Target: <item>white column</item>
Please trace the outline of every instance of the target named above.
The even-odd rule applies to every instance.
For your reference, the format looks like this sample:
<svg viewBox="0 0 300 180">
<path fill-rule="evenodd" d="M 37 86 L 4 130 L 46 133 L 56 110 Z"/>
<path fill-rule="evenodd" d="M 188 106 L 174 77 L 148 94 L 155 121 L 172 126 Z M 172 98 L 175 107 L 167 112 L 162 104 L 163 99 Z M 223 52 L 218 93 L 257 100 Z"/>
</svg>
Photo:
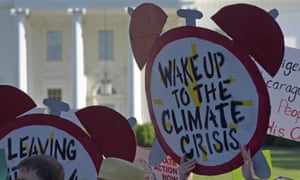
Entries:
<svg viewBox="0 0 300 180">
<path fill-rule="evenodd" d="M 129 48 L 128 52 L 129 54 L 129 61 L 128 65 L 129 71 L 129 92 L 130 112 L 130 116 L 131 116 L 135 117 L 138 123 L 141 124 L 143 123 L 142 112 L 142 95 L 141 90 L 142 92 L 141 85 L 141 78 L 140 76 L 141 72 L 136 63 L 134 57 L 133 57 L 131 48 Z M 129 46 L 130 47 L 130 43 Z"/>
<path fill-rule="evenodd" d="M 16 86 L 23 91 L 27 93 L 28 92 L 27 81 L 28 83 L 27 66 L 27 49 L 26 32 L 25 27 L 26 17 L 29 13 L 28 9 L 17 8 L 19 9 L 11 9 L 11 15 L 15 16 L 15 37 L 16 35 L 15 41 L 15 45 L 16 49 L 15 54 L 17 66 L 17 73 Z"/>
<path fill-rule="evenodd" d="M 132 79 L 133 83 L 132 84 L 133 102 L 133 110 L 134 116 L 137 120 L 137 123 L 142 124 L 144 123 L 143 113 L 147 112 L 149 112 L 144 110 L 141 108 L 145 108 L 143 105 L 142 101 L 143 97 L 142 99 L 144 93 L 142 93 L 143 90 L 141 80 L 141 72 L 142 72 L 138 67 L 138 66 L 135 61 L 135 58 L 132 58 L 131 61 L 132 67 L 133 65 L 131 72 L 132 70 Z M 144 101 L 146 101 L 146 98 L 144 98 Z"/>
<path fill-rule="evenodd" d="M 129 58 L 128 56 L 129 81 L 129 92 L 130 112 L 130 116 L 132 116 L 136 118 L 138 124 L 143 124 L 143 112 L 142 107 L 143 109 L 142 102 L 142 96 L 141 77 L 141 71 L 135 61 L 132 51 L 129 36 L 128 37 L 129 46 L 128 50 Z M 128 26 L 130 21 L 130 16 L 128 14 Z M 125 10 L 128 11 L 128 9 Z"/>
<path fill-rule="evenodd" d="M 71 43 L 72 49 L 71 48 L 72 77 L 72 85 L 73 105 L 72 103 L 73 108 L 78 109 L 82 108 L 86 106 L 86 96 L 87 98 L 86 89 L 86 78 L 84 72 L 84 50 L 83 46 L 82 25 L 82 18 L 86 11 L 85 9 L 81 8 L 71 8 L 73 9 L 68 9 L 68 11 L 72 16 L 72 39 Z"/>
</svg>

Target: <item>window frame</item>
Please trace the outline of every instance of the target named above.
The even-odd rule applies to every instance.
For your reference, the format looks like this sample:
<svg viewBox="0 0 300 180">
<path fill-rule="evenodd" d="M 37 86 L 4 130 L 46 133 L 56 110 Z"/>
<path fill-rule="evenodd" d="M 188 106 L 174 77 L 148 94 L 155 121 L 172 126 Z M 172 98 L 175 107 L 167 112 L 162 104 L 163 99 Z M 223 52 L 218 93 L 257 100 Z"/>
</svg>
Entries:
<svg viewBox="0 0 300 180">
<path fill-rule="evenodd" d="M 114 42 L 115 34 L 114 36 L 114 32 L 112 29 L 108 29 L 106 30 L 98 30 L 98 59 L 101 61 L 109 61 L 114 60 L 114 55 L 115 57 L 114 50 L 115 52 Z"/>
<path fill-rule="evenodd" d="M 47 98 L 50 99 L 56 100 L 58 101 L 62 101 L 63 97 L 63 88 L 55 87 L 50 87 L 46 89 L 47 91 Z M 53 95 L 51 98 L 51 92 L 52 90 Z M 56 95 L 59 94 L 58 96 Z"/>
<path fill-rule="evenodd" d="M 62 61 L 63 57 L 63 34 L 62 30 L 47 30 L 46 33 L 46 60 L 51 62 Z M 53 39 L 54 43 L 53 41 L 51 45 L 50 43 L 52 40 Z M 57 39 L 57 35 L 59 35 L 59 39 Z M 54 55 L 52 55 L 52 52 L 54 52 Z M 51 34 L 51 38 L 50 36 Z"/>
</svg>

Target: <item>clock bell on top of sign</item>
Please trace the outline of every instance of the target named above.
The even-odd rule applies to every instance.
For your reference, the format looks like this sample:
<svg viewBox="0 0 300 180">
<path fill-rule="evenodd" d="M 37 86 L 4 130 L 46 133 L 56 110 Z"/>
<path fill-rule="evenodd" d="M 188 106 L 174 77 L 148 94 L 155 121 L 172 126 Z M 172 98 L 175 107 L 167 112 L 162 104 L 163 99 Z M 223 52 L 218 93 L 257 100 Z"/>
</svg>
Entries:
<svg viewBox="0 0 300 180">
<path fill-rule="evenodd" d="M 158 141 L 155 141 L 149 160 L 153 164 L 158 164 L 163 158 L 156 154 L 169 154 L 177 163 L 185 152 L 190 159 L 196 159 L 197 165 L 193 172 L 200 174 L 209 175 L 215 175 L 228 172 L 240 166 L 243 162 L 239 148 L 240 144 L 245 144 L 252 154 L 259 152 L 260 158 L 262 154 L 259 150 L 262 144 L 267 130 L 270 113 L 270 105 L 268 92 L 263 79 L 255 63 L 259 63 L 270 75 L 274 76 L 281 65 L 284 53 L 284 44 L 283 35 L 280 28 L 273 17 L 267 12 L 255 6 L 246 4 L 237 4 L 224 7 L 211 18 L 228 36 L 223 35 L 217 32 L 201 27 L 195 27 L 195 20 L 203 15 L 195 10 L 178 10 L 177 15 L 186 18 L 187 26 L 173 28 L 161 34 L 163 27 L 167 20 L 167 16 L 161 8 L 151 3 L 145 3 L 129 11 L 131 18 L 129 30 L 132 49 L 135 59 L 141 70 L 146 64 L 146 92 L 149 111 L 155 130 Z"/>
<path fill-rule="evenodd" d="M 35 109 L 36 105 L 32 99 L 26 94 L 20 90 L 14 87 L 5 85 L 0 85 L 0 149 L 4 149 L 9 173 L 9 179 L 16 179 L 17 172 L 16 165 L 23 159 L 32 155 L 43 154 L 54 156 L 64 167 L 66 179 L 96 179 L 98 175 L 103 158 L 112 157 L 122 159 L 133 163 L 136 151 L 136 141 L 134 132 L 129 122 L 119 113 L 109 108 L 101 106 L 89 106 L 74 112 L 69 111 L 68 105 L 64 103 L 51 100 L 45 100 L 44 103 L 52 110 L 51 114 L 47 114 L 41 111 L 37 112 Z M 74 123 L 78 119 L 84 128 L 82 128 Z M 60 110 L 66 111 L 64 119 Z"/>
</svg>

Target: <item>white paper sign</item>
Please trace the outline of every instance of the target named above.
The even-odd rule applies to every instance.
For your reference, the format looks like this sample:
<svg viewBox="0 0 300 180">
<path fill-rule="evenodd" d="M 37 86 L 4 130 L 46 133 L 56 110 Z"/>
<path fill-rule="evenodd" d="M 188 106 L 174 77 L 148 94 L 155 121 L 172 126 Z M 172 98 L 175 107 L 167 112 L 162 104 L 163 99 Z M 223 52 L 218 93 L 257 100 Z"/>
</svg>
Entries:
<svg viewBox="0 0 300 180">
<path fill-rule="evenodd" d="M 292 48 L 286 47 L 284 60 L 280 68 L 274 78 L 270 77 L 261 67 L 260 69 L 264 78 L 270 96 L 271 106 L 271 113 L 268 130 L 267 132 L 268 134 L 296 141 L 300 141 L 300 50 Z"/>
</svg>

